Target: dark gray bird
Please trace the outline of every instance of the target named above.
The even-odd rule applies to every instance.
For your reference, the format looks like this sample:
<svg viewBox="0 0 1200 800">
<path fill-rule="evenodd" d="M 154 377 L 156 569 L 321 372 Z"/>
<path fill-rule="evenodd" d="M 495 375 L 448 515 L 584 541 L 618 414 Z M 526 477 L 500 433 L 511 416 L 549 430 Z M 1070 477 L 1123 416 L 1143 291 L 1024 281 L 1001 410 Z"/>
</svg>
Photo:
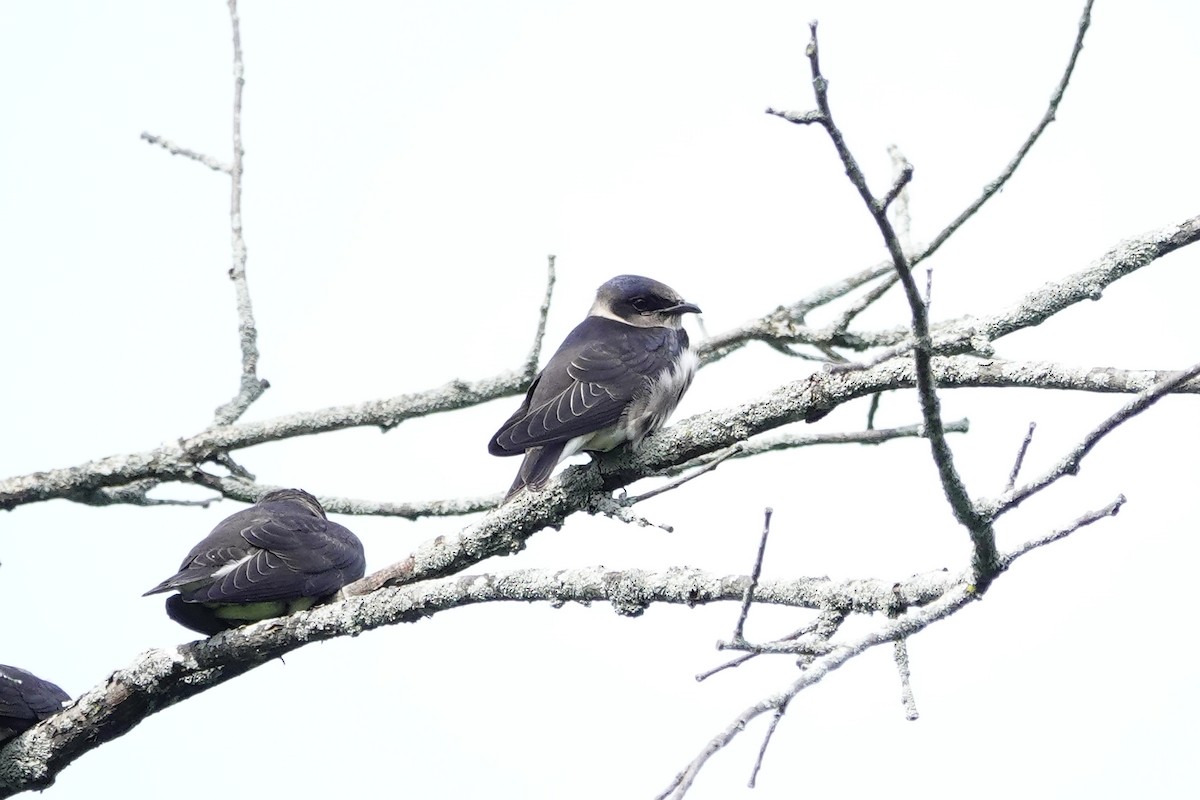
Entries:
<svg viewBox="0 0 1200 800">
<path fill-rule="evenodd" d="M 143 595 L 176 590 L 180 593 L 166 598 L 166 611 L 172 619 L 191 630 L 208 635 L 270 617 L 282 616 L 306 609 L 364 575 L 365 559 L 362 543 L 349 529 L 328 520 L 317 498 L 299 489 L 284 489 L 267 492 L 255 505 L 227 517 L 187 554 L 178 572 Z"/>
<path fill-rule="evenodd" d="M 495 456 L 524 455 L 524 460 L 505 501 L 525 487 L 536 490 L 544 485 L 559 462 L 581 451 L 607 451 L 627 442 L 636 447 L 644 437 L 662 427 L 691 383 L 699 362 L 680 323 L 684 313 L 701 313 L 699 308 L 662 283 L 639 275 L 619 275 L 601 285 L 587 317 L 568 336 L 529 388 L 521 406 L 492 437 L 487 448 Z"/>
<path fill-rule="evenodd" d="M 19 668 L 0 664 L 0 745 L 31 727 L 36 723 L 60 711 L 70 698 L 60 687 Z"/>
</svg>

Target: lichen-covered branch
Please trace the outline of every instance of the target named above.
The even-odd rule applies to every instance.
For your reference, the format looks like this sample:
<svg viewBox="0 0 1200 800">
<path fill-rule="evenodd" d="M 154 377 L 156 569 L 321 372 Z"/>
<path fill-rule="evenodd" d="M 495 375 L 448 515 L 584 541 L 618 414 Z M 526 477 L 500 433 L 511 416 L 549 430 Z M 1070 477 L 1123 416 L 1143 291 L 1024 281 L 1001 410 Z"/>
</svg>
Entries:
<svg viewBox="0 0 1200 800">
<path fill-rule="evenodd" d="M 724 601 L 737 602 L 743 597 L 748 577 L 735 575 L 720 576 L 694 569 L 674 568 L 658 572 L 614 571 L 593 567 L 569 570 L 522 570 L 500 574 L 469 575 L 381 590 L 366 596 L 355 596 L 287 617 L 263 622 L 169 649 L 148 651 L 75 700 L 68 708 L 24 733 L 0 751 L 0 798 L 50 785 L 57 774 L 77 757 L 127 732 L 146 717 L 304 645 L 403 622 L 413 622 L 447 610 L 488 602 L 609 603 L 618 614 L 638 615 L 654 602 L 691 606 Z M 754 602 L 805 608 L 840 607 L 867 614 L 895 601 L 896 590 L 906 605 L 930 604 L 952 587 L 954 578 L 941 570 L 909 579 L 896 588 L 890 581 L 868 580 L 833 582 L 826 578 L 759 581 Z"/>
</svg>

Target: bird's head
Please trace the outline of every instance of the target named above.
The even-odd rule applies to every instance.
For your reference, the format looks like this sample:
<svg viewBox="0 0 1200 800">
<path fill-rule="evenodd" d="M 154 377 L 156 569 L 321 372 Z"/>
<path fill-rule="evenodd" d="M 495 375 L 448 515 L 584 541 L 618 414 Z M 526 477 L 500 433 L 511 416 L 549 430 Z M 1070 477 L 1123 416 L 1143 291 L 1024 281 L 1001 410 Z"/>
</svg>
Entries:
<svg viewBox="0 0 1200 800">
<path fill-rule="evenodd" d="M 681 296 L 667 285 L 646 277 L 634 275 L 619 275 L 601 285 L 589 315 L 605 317 L 640 327 L 662 327 L 681 328 L 681 316 L 686 313 L 701 313 L 700 307 L 683 300 Z"/>
<path fill-rule="evenodd" d="M 259 498 L 258 504 L 262 505 L 268 503 L 287 502 L 300 507 L 314 516 L 326 518 L 326 514 L 320 503 L 315 497 L 304 490 L 290 488 L 288 489 L 278 489 L 267 492 Z"/>
</svg>

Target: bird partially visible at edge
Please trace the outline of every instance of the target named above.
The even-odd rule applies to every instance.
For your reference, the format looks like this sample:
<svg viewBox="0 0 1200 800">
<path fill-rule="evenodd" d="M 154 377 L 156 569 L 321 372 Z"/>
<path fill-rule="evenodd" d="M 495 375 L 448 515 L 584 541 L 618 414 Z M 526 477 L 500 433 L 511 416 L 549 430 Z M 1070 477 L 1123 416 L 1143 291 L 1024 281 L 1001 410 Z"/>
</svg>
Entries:
<svg viewBox="0 0 1200 800">
<path fill-rule="evenodd" d="M 166 598 L 166 611 L 173 620 L 205 636 L 267 618 L 282 616 L 311 607 L 366 574 L 363 544 L 350 530 L 328 519 L 318 499 L 300 489 L 281 489 L 265 493 L 255 505 L 224 518 L 184 559 L 178 572 L 148 591 L 143 596 L 175 590 L 179 593 Z"/>
<path fill-rule="evenodd" d="M 570 333 L 528 389 L 522 405 L 492 437 L 487 448 L 493 456 L 525 456 L 505 501 L 524 489 L 537 490 L 544 486 L 559 462 L 581 451 L 607 451 L 627 442 L 637 447 L 643 438 L 663 426 L 690 385 L 700 363 L 680 322 L 685 313 L 700 313 L 700 307 L 685 301 L 677 292 L 659 281 L 636 275 L 618 275 L 600 286 L 588 316 Z"/>
<path fill-rule="evenodd" d="M 0 745 L 20 734 L 38 722 L 60 711 L 71 698 L 59 686 L 36 676 L 23 669 L 0 664 Z"/>
</svg>

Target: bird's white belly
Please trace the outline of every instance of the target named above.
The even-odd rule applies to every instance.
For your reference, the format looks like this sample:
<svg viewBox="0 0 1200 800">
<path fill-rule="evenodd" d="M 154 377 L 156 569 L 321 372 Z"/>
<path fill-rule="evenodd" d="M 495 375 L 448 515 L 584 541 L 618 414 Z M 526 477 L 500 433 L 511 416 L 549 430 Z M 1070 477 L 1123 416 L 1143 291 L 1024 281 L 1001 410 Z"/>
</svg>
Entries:
<svg viewBox="0 0 1200 800">
<path fill-rule="evenodd" d="M 627 442 L 632 442 L 636 448 L 644 437 L 660 429 L 667 421 L 691 383 L 699 365 L 698 356 L 690 349 L 686 349 L 677 362 L 663 370 L 644 397 L 635 398 L 620 421 L 615 425 L 569 440 L 564 448 L 562 460 L 582 451 L 609 451 Z"/>
</svg>

